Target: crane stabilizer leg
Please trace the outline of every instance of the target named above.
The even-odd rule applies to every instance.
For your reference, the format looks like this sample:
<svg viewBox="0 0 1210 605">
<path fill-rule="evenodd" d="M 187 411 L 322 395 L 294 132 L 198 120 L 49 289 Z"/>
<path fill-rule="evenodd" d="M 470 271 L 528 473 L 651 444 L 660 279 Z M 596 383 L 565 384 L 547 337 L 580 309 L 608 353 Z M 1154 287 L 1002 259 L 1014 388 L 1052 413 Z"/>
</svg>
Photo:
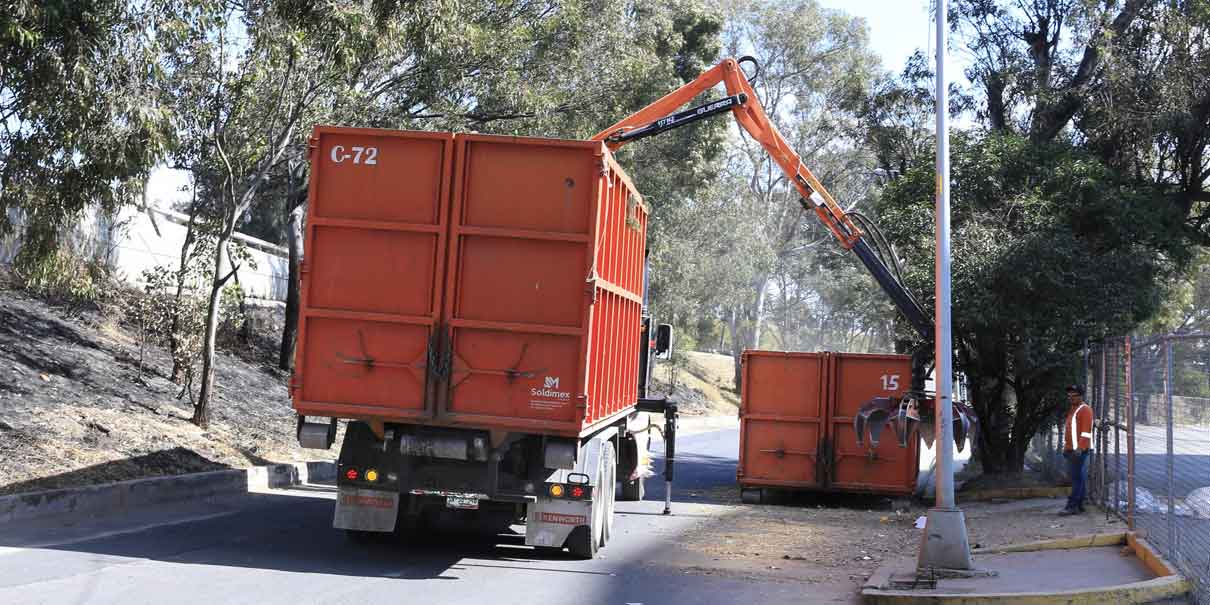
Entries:
<svg viewBox="0 0 1210 605">
<path fill-rule="evenodd" d="M 636 407 L 640 411 L 654 413 L 663 413 L 665 421 L 663 435 L 665 443 L 664 471 L 665 485 L 665 506 L 663 514 L 667 515 L 671 514 L 671 502 L 672 484 L 674 477 L 675 443 L 678 414 L 678 408 L 676 403 L 665 398 L 657 399 L 640 398 Z"/>
</svg>

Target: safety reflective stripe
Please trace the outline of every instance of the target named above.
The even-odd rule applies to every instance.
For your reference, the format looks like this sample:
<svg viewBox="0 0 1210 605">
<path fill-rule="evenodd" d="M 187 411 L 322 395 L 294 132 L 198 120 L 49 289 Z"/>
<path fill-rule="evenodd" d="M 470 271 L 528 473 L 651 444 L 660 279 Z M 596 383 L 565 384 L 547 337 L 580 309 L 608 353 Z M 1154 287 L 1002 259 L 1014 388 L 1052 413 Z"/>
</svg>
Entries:
<svg viewBox="0 0 1210 605">
<path fill-rule="evenodd" d="M 1083 403 L 1071 414 L 1070 429 L 1071 440 L 1070 443 L 1072 449 L 1080 449 L 1076 435 L 1085 438 L 1091 439 L 1092 435 L 1091 433 L 1080 433 L 1078 430 L 1078 419 L 1080 411 L 1088 405 Z"/>
</svg>

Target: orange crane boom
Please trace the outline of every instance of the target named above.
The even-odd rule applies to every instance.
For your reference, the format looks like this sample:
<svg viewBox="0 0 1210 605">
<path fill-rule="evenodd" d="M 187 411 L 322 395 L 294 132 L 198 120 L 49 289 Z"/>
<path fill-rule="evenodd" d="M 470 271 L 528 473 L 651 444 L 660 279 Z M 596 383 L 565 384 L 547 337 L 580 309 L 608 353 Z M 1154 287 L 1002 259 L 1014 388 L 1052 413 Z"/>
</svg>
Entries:
<svg viewBox="0 0 1210 605">
<path fill-rule="evenodd" d="M 843 247 L 850 250 L 863 234 L 806 166 L 767 117 L 737 59 L 727 58 L 690 82 L 597 134 L 591 140 L 604 140 L 611 150 L 616 150 L 632 140 L 624 135 L 639 128 L 658 122 L 699 95 L 720 83 L 724 84 L 728 94 L 739 99 L 723 109 L 730 109 L 738 122 L 766 151 L 792 181 L 804 200 L 810 200 L 819 219 L 827 226 Z M 708 104 L 701 107 L 702 113 L 715 109 Z M 684 121 L 668 125 L 674 127 Z"/>
<path fill-rule="evenodd" d="M 870 246 L 863 231 L 810 171 L 767 116 L 741 64 L 749 62 L 756 68 L 755 58 L 745 57 L 739 59 L 727 58 L 695 79 L 593 136 L 592 140 L 603 141 L 613 151 L 634 140 L 661 133 L 704 118 L 730 111 L 744 130 L 759 142 L 800 194 L 803 208 L 812 210 L 843 247 L 855 253 L 908 321 L 926 341 L 931 341 L 933 326 L 927 314 L 902 282 Z M 677 113 L 672 112 L 720 83 L 724 85 L 729 96 Z M 923 389 L 922 377 L 917 386 Z"/>
<path fill-rule="evenodd" d="M 902 398 L 877 398 L 867 403 L 854 419 L 860 445 L 865 428 L 889 423 L 894 426 L 901 446 L 906 444 L 910 423 L 918 419 L 917 408 L 926 413 L 933 407 L 919 404 L 930 399 L 924 388 L 932 353 L 933 321 L 903 282 L 898 272 L 893 273 L 884 257 L 872 247 L 866 234 L 869 230 L 879 251 L 892 256 L 891 262 L 897 264 L 893 250 L 873 224 L 856 213 L 846 212 L 804 164 L 766 114 L 751 84 L 760 72 L 755 58 L 725 59 L 695 79 L 593 136 L 592 140 L 602 141 L 613 151 L 633 141 L 657 134 L 722 113 L 731 112 L 742 128 L 760 144 L 799 192 L 804 210 L 812 210 L 843 247 L 856 255 L 925 342 L 913 353 L 911 390 Z M 964 403 L 954 402 L 955 441 L 960 445 L 976 426 L 974 411 Z M 724 85 L 728 96 L 682 111 L 676 110 L 720 83 Z M 751 63 L 755 71 L 751 79 L 742 68 L 742 63 Z M 870 439 L 876 446 L 879 432 L 873 429 Z M 858 217 L 868 229 L 860 229 L 852 217 Z"/>
</svg>

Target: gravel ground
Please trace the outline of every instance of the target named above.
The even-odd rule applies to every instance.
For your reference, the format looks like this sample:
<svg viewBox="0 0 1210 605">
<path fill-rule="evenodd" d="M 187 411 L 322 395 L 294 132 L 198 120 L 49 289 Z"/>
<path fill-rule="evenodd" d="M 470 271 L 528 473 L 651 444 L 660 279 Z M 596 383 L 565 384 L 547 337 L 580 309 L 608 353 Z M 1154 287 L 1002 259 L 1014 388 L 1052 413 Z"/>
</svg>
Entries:
<svg viewBox="0 0 1210 605">
<path fill-rule="evenodd" d="M 824 594 L 853 594 L 882 563 L 917 552 L 922 531 L 915 528 L 917 518 L 926 514 L 926 506 L 914 502 L 910 509 L 892 510 L 885 499 L 838 496 L 814 498 L 798 497 L 784 505 L 739 505 L 737 489 L 709 494 L 710 498 L 733 498 L 724 511 L 715 511 L 681 542 L 669 561 L 700 574 L 766 578 L 771 581 L 790 581 L 818 585 Z M 971 548 L 999 546 L 1101 532 L 1124 531 L 1124 523 L 1107 521 L 1105 513 L 1098 511 L 1072 517 L 1058 517 L 1055 513 L 1063 506 L 1061 498 L 963 503 Z"/>
<path fill-rule="evenodd" d="M 188 398 L 177 398 L 182 389 L 168 380 L 171 367 L 169 353 L 152 345 L 146 348 L 141 364 L 136 332 L 120 323 L 121 306 L 76 308 L 50 305 L 0 282 L 0 495 L 145 477 L 296 460 L 331 458 L 332 454 L 298 449 L 293 435 L 295 419 L 286 390 L 287 373 L 275 369 L 275 335 L 281 319 L 268 312 L 256 312 L 258 328 L 249 342 L 218 353 L 215 398 L 211 404 L 212 420 L 207 431 L 187 422 L 193 410 Z"/>
</svg>

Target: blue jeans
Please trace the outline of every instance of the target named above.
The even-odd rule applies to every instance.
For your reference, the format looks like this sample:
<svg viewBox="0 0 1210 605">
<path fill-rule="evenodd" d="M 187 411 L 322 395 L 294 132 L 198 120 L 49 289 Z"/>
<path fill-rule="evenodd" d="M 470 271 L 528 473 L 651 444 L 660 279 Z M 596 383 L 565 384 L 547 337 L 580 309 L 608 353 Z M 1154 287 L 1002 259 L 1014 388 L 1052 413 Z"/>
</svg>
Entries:
<svg viewBox="0 0 1210 605">
<path fill-rule="evenodd" d="M 1083 507 L 1083 503 L 1086 494 L 1087 466 L 1087 462 L 1090 452 L 1089 450 L 1085 450 L 1081 455 L 1072 455 L 1068 462 L 1068 468 L 1072 483 L 1072 488 L 1071 493 L 1068 499 L 1066 508 L 1070 510 L 1075 510 Z"/>
</svg>

